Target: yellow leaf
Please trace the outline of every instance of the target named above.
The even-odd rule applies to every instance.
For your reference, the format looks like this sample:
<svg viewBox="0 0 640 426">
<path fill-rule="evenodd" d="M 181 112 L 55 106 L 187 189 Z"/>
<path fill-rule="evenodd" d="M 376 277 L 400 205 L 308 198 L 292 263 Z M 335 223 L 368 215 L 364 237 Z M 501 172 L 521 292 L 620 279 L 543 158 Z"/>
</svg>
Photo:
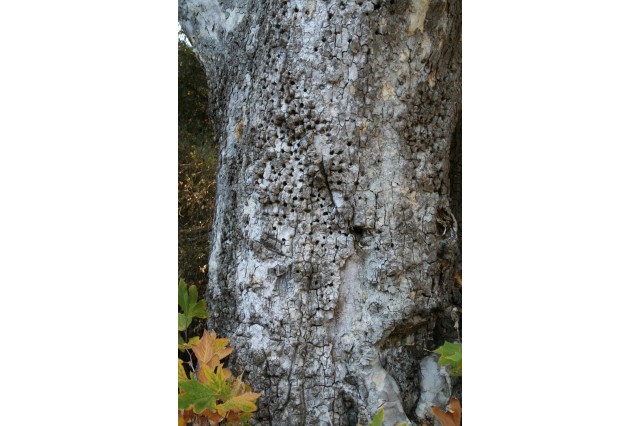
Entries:
<svg viewBox="0 0 640 426">
<path fill-rule="evenodd" d="M 233 351 L 233 347 L 227 347 L 229 339 L 217 339 L 215 332 L 210 332 L 205 330 L 201 339 L 191 347 L 200 364 L 205 364 L 214 369 L 219 364 L 221 359 L 229 355 Z"/>
<path fill-rule="evenodd" d="M 233 397 L 229 399 L 222 404 L 218 404 L 216 408 L 220 414 L 224 415 L 229 412 L 233 411 L 238 412 L 251 412 L 256 411 L 257 407 L 256 408 L 255 401 L 261 395 L 258 393 L 249 392 Z"/>
<path fill-rule="evenodd" d="M 205 384 L 209 383 L 209 378 L 213 370 L 208 365 L 204 364 L 200 364 L 197 369 L 197 378 L 198 382 Z"/>
</svg>

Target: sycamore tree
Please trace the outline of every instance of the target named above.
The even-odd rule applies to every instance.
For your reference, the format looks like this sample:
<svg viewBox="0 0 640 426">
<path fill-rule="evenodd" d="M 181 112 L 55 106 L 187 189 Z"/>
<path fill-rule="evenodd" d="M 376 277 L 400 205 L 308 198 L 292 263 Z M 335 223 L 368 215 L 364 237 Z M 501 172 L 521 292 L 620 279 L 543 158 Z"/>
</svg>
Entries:
<svg viewBox="0 0 640 426">
<path fill-rule="evenodd" d="M 461 40 L 461 1 L 450 0 L 179 0 L 179 20 L 205 70 L 209 91 L 209 109 L 220 151 L 214 230 L 212 235 L 207 300 L 211 315 L 209 326 L 233 342 L 232 364 L 261 396 L 254 418 L 261 424 L 366 425 L 381 407 L 385 411 L 384 425 L 405 422 L 416 424 L 432 414 L 426 407 L 437 402 L 434 395 L 447 398 L 460 382 L 428 366 L 436 346 L 460 339 L 460 289 L 455 277 L 461 273 L 460 248 Z"/>
</svg>

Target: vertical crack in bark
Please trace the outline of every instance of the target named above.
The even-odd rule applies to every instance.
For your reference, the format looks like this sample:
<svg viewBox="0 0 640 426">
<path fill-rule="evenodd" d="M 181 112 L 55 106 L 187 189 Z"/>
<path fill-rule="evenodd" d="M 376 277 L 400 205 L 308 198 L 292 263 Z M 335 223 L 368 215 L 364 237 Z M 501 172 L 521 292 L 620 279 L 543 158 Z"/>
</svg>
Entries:
<svg viewBox="0 0 640 426">
<path fill-rule="evenodd" d="M 285 400 L 280 408 L 280 411 L 284 411 L 289 403 L 290 399 L 291 390 L 292 384 L 291 376 L 295 366 L 295 363 L 298 351 L 298 345 L 295 345 L 294 348 L 294 355 L 293 353 L 291 364 L 287 375 L 288 387 L 287 394 Z"/>
<path fill-rule="evenodd" d="M 328 176 L 325 170 L 324 164 L 324 160 L 321 160 L 319 164 L 319 170 L 323 178 L 325 185 L 330 197 L 333 208 L 337 211 L 337 206 L 334 199 L 333 193 L 329 184 Z"/>
</svg>

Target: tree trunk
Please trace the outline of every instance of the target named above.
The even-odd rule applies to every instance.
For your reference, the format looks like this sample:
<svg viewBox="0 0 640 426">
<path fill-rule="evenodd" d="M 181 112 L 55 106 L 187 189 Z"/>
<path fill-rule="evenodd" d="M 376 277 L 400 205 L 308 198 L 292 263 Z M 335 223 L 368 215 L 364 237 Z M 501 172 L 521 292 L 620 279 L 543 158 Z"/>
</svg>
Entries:
<svg viewBox="0 0 640 426">
<path fill-rule="evenodd" d="M 379 408 L 385 408 L 385 426 L 430 415 L 415 407 L 426 397 L 423 359 L 446 339 L 459 340 L 456 317 L 461 295 L 452 278 L 460 269 L 456 211 L 460 201 L 451 202 L 452 183 L 451 169 L 458 171 L 460 155 L 450 155 L 459 117 L 461 97 L 461 0 L 179 0 L 179 19 L 205 67 L 211 92 L 211 111 L 220 149 L 216 211 L 212 247 L 208 300 L 213 315 L 209 326 L 232 341 L 236 348 L 228 364 L 262 395 L 255 418 L 259 424 L 292 425 L 352 425 L 368 422 Z"/>
</svg>

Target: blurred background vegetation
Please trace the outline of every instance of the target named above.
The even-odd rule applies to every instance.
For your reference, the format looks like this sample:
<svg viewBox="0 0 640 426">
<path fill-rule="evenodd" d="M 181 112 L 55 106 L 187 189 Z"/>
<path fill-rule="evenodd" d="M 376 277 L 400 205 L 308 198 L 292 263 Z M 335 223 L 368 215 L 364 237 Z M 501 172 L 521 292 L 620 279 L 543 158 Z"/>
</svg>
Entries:
<svg viewBox="0 0 640 426">
<path fill-rule="evenodd" d="M 208 112 L 208 90 L 205 72 L 196 55 L 184 38 L 178 37 L 178 77 L 179 81 L 178 106 L 178 213 L 179 238 L 178 252 L 179 276 L 185 279 L 188 283 L 197 285 L 201 295 L 207 280 L 207 268 L 209 252 L 210 236 L 214 212 L 218 152 Z"/>
</svg>

